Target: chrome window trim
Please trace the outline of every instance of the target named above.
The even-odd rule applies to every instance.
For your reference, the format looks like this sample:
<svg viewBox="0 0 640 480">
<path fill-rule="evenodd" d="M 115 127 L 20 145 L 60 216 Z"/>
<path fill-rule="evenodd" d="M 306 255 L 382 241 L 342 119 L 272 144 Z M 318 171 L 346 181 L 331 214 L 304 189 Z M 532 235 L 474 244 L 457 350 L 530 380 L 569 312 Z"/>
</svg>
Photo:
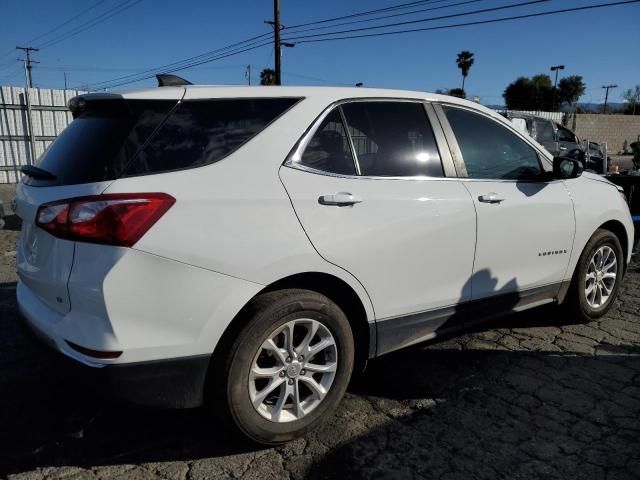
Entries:
<svg viewBox="0 0 640 480">
<path fill-rule="evenodd" d="M 447 171 L 445 171 L 442 151 L 449 151 L 445 148 L 441 148 L 436 132 L 440 126 L 439 123 L 433 124 L 427 108 L 427 119 L 431 125 L 432 129 L 443 167 L 443 176 L 371 176 L 338 174 L 317 169 L 303 165 L 299 161 L 305 149 L 326 117 L 336 108 L 348 103 L 369 102 L 421 103 L 425 106 L 430 105 L 430 101 L 423 98 L 366 97 L 365 97 L 360 97 L 356 98 L 348 98 L 335 101 L 328 105 L 312 123 L 290 151 L 282 165 L 287 167 L 304 171 L 310 173 L 340 178 L 360 179 L 393 180 L 443 180 L 456 178 L 447 176 Z M 352 155 L 356 164 L 356 171 L 360 172 L 359 162 L 354 148 Z M 350 144 L 352 144 L 351 136 L 348 135 Z M 345 117 L 345 127 L 349 128 Z M 341 116 L 344 115 L 340 107 Z"/>
<path fill-rule="evenodd" d="M 541 170 L 545 172 L 552 171 L 553 163 L 547 157 L 548 153 L 542 150 L 532 143 L 532 139 L 516 129 L 513 125 L 500 122 L 485 112 L 463 105 L 445 102 L 440 102 L 432 104 L 440 120 L 456 163 L 456 167 L 461 166 L 464 170 L 464 175 L 459 175 L 461 179 L 469 179 L 463 157 L 456 138 L 444 111 L 443 106 L 465 110 L 483 117 L 491 121 L 512 133 L 522 140 L 531 148 L 536 152 Z M 475 180 L 500 181 L 525 182 L 542 182 L 542 180 L 521 180 L 499 179 L 471 179 Z"/>
</svg>

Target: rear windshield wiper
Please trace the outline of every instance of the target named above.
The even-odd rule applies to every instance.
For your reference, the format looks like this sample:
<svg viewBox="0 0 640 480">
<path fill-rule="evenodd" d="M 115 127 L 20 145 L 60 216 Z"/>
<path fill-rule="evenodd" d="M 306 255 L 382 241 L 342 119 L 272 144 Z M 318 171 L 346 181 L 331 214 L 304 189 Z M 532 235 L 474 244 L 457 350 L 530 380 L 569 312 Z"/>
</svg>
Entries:
<svg viewBox="0 0 640 480">
<path fill-rule="evenodd" d="M 21 172 L 33 178 L 47 180 L 54 180 L 58 177 L 52 173 L 38 167 L 31 165 L 26 165 L 21 167 Z"/>
</svg>

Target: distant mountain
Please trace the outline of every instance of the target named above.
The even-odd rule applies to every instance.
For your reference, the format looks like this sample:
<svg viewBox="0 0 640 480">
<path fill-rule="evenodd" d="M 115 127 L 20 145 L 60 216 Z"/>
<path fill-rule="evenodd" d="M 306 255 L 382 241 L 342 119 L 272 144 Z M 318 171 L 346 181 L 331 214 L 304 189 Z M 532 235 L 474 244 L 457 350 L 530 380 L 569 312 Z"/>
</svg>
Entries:
<svg viewBox="0 0 640 480">
<path fill-rule="evenodd" d="M 602 110 L 603 103 L 579 103 L 578 106 L 589 112 L 597 112 Z M 607 107 L 609 109 L 615 110 L 624 109 L 626 106 L 626 104 L 621 102 L 608 102 Z"/>
<path fill-rule="evenodd" d="M 578 107 L 588 112 L 597 112 L 602 111 L 603 103 L 579 103 Z M 608 110 L 618 110 L 626 108 L 626 104 L 621 102 L 609 102 L 607 105 Z M 484 105 L 490 109 L 499 110 L 506 110 L 506 106 L 502 105 Z"/>
</svg>

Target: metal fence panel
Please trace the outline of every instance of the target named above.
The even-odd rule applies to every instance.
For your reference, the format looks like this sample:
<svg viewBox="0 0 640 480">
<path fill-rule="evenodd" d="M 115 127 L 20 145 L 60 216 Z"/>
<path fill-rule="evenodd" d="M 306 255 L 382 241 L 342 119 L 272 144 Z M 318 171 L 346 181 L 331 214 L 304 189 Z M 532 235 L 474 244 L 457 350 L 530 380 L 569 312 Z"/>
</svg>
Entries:
<svg viewBox="0 0 640 480">
<path fill-rule="evenodd" d="M 31 113 L 29 117 L 27 107 L 27 89 L 20 87 L 10 87 L 2 86 L 0 90 L 0 183 L 13 183 L 18 181 L 20 176 L 19 171 L 22 165 L 34 164 L 37 159 L 72 120 L 72 116 L 66 106 L 68 101 L 75 96 L 86 92 L 74 90 L 64 90 L 33 88 L 28 89 L 29 100 L 31 107 Z M 31 123 L 32 133 L 29 129 L 29 119 Z M 31 147 L 31 140 L 33 144 L 34 154 Z"/>
<path fill-rule="evenodd" d="M 496 109 L 497 112 L 504 115 L 508 113 L 516 115 L 520 114 L 523 115 L 528 115 L 540 117 L 547 119 L 552 120 L 560 124 L 564 124 L 563 123 L 565 113 L 561 112 L 532 111 L 509 110 L 505 109 Z"/>
</svg>

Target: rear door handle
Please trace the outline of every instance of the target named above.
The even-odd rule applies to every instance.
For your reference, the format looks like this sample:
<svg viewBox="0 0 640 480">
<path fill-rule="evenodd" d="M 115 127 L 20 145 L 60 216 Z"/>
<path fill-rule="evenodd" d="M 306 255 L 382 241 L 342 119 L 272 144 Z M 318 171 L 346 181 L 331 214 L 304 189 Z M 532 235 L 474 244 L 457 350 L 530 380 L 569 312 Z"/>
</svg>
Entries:
<svg viewBox="0 0 640 480">
<path fill-rule="evenodd" d="M 318 202 L 323 205 L 346 206 L 350 206 L 362 202 L 362 199 L 359 197 L 346 192 L 340 192 L 335 194 L 325 195 L 319 197 Z"/>
<path fill-rule="evenodd" d="M 502 203 L 505 199 L 506 198 L 500 196 L 496 193 L 494 192 L 490 192 L 490 193 L 479 196 L 479 201 L 484 203 L 497 204 Z"/>
</svg>

